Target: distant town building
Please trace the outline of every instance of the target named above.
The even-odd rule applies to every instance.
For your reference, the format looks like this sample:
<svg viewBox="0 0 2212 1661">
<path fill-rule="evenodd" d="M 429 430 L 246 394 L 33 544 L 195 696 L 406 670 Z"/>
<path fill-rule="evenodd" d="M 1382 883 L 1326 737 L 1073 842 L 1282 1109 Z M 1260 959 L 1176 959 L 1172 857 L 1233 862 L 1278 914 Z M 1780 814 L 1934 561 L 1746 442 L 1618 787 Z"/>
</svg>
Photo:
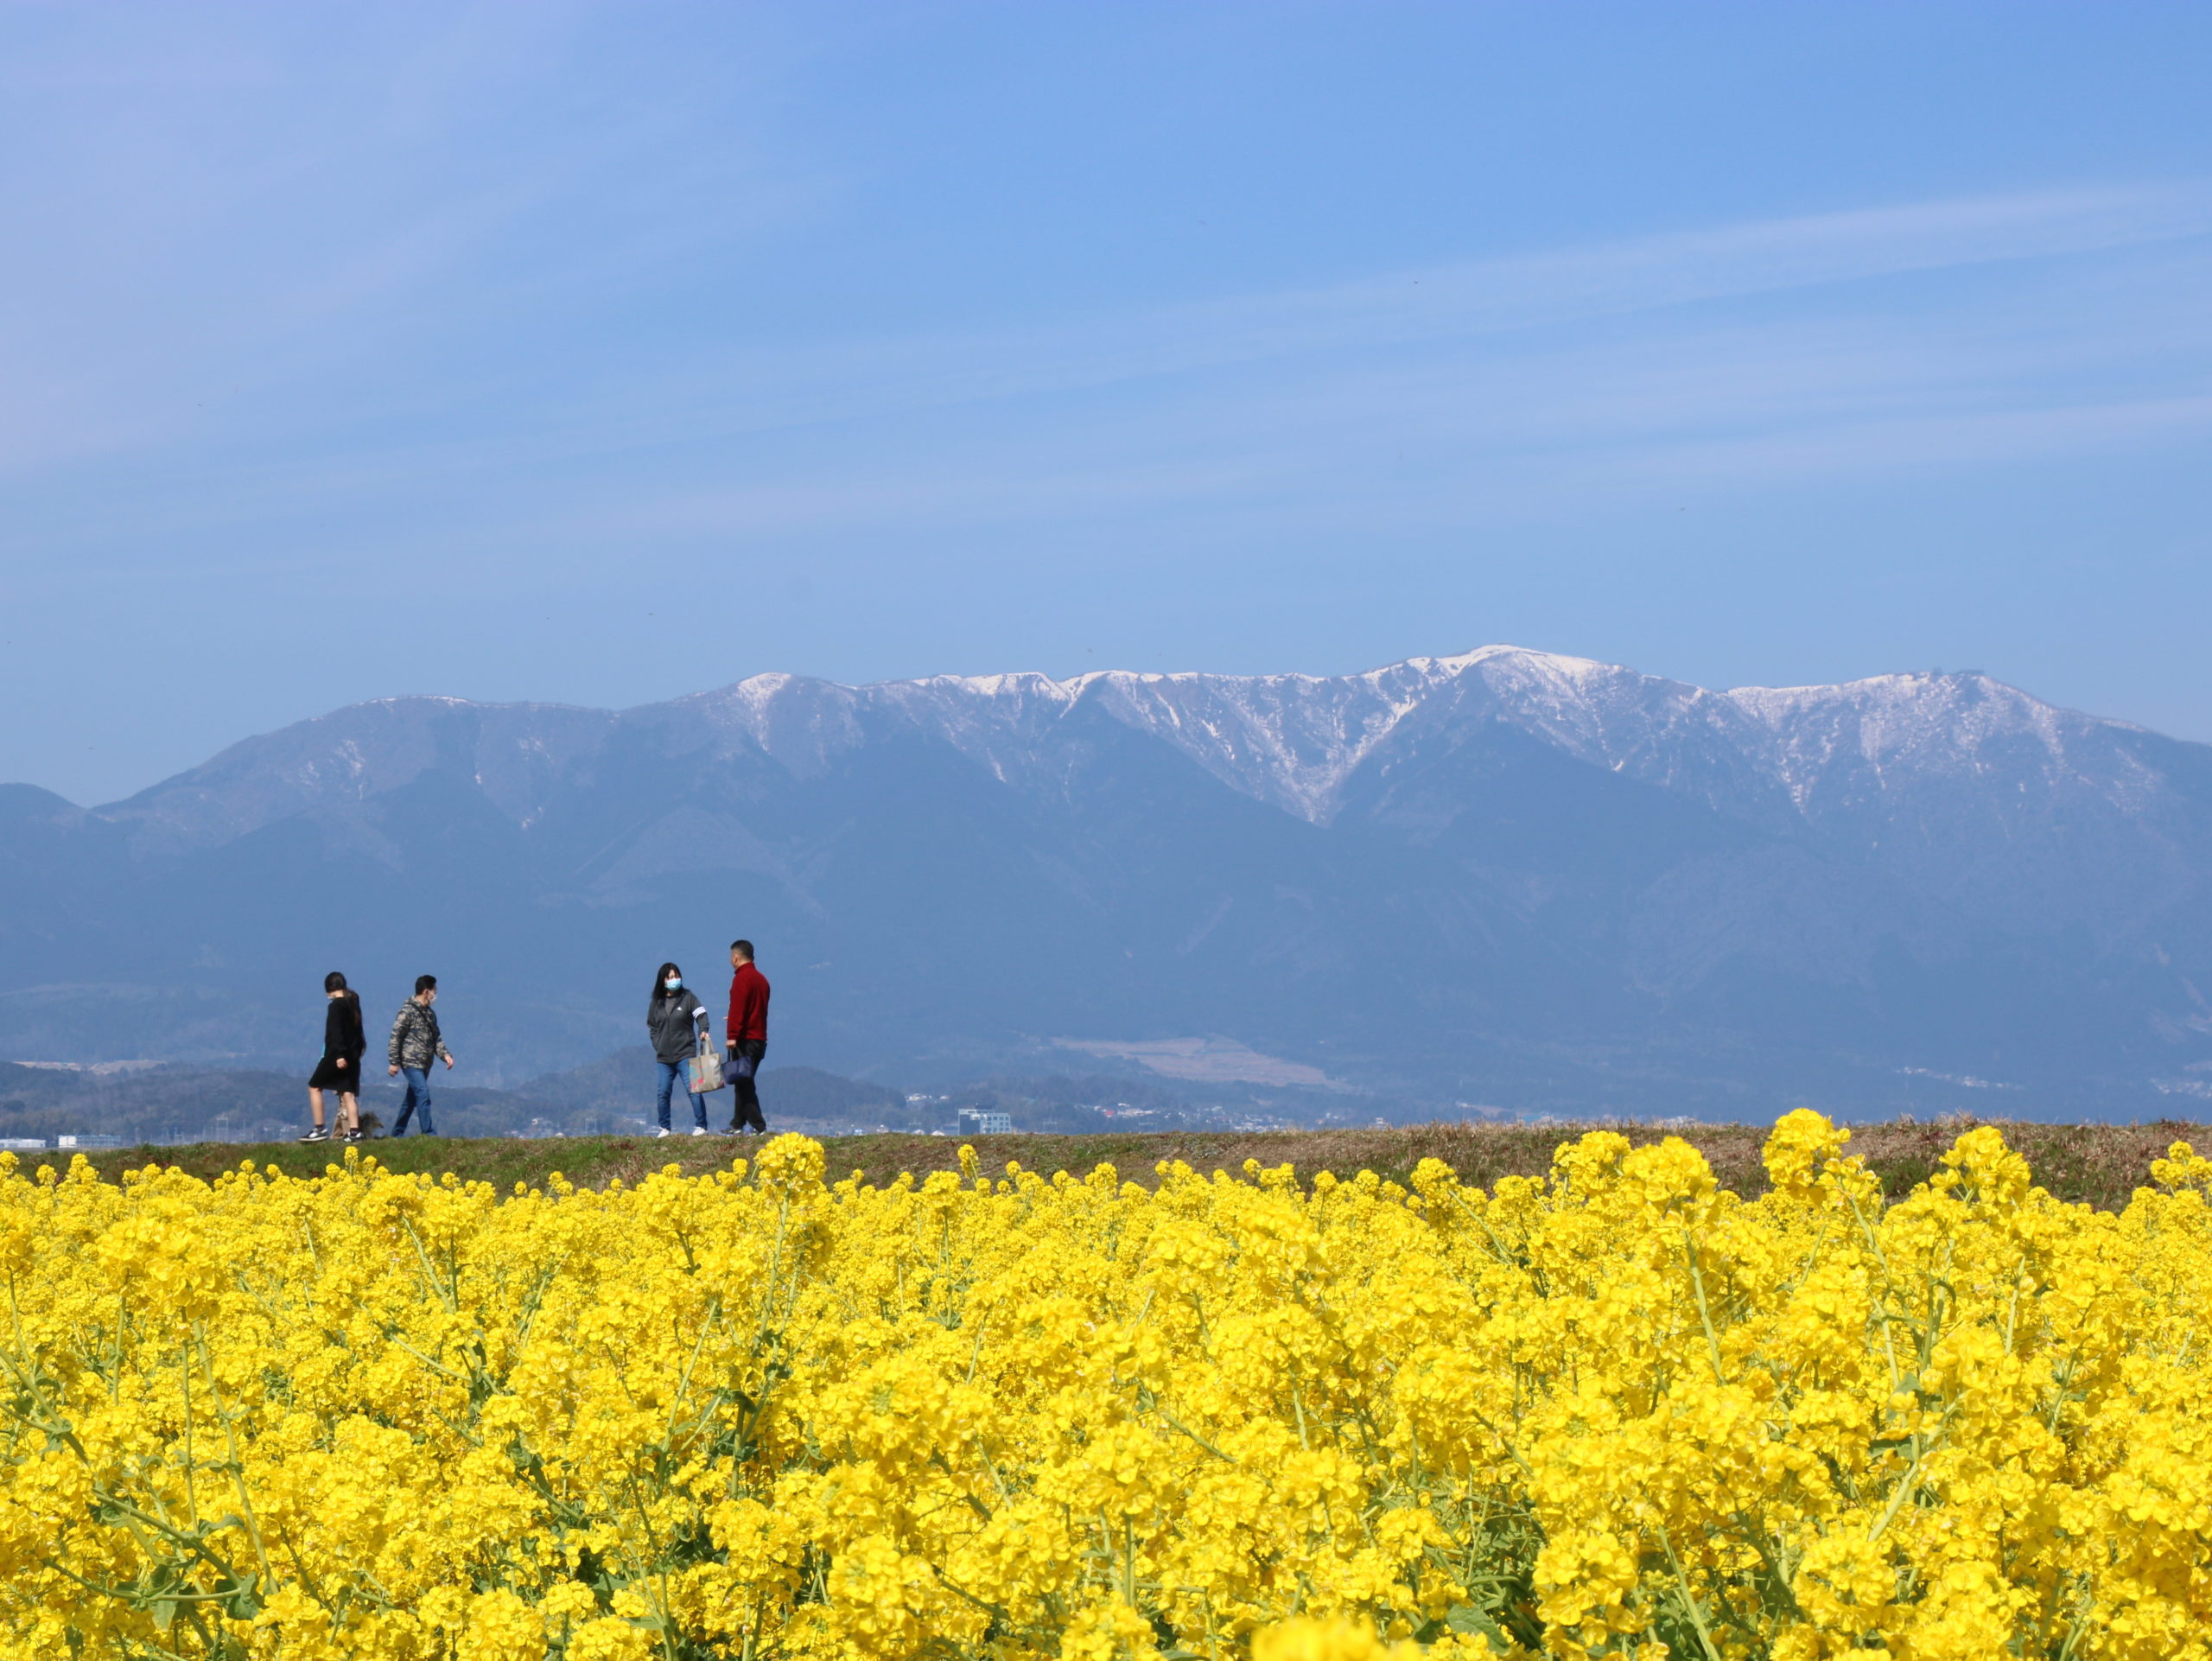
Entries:
<svg viewBox="0 0 2212 1661">
<path fill-rule="evenodd" d="M 8 1137 L 0 1139 L 0 1150 L 23 1152 L 46 1150 L 47 1143 L 43 1138 Z"/>
<path fill-rule="evenodd" d="M 124 1145 L 122 1136 L 105 1133 L 84 1133 L 58 1136 L 55 1140 L 56 1149 L 73 1150 L 91 1150 L 117 1149 Z"/>
<path fill-rule="evenodd" d="M 1010 1135 L 1014 1129 L 1010 1115 L 1003 1111 L 963 1109 L 959 1113 L 960 1130 L 963 1135 Z"/>
</svg>

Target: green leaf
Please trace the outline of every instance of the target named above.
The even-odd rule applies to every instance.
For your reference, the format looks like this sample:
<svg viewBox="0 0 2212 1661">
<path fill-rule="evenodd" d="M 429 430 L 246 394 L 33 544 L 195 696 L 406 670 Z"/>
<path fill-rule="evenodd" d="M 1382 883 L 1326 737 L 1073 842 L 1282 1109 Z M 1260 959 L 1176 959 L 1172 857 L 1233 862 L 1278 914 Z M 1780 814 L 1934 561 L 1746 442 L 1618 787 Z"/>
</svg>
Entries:
<svg viewBox="0 0 2212 1661">
<path fill-rule="evenodd" d="M 1459 1605 L 1449 1610 L 1444 1619 L 1444 1624 L 1457 1633 L 1483 1637 L 1500 1650 L 1509 1650 L 1513 1646 L 1511 1639 L 1489 1613 L 1474 1605 Z"/>
</svg>

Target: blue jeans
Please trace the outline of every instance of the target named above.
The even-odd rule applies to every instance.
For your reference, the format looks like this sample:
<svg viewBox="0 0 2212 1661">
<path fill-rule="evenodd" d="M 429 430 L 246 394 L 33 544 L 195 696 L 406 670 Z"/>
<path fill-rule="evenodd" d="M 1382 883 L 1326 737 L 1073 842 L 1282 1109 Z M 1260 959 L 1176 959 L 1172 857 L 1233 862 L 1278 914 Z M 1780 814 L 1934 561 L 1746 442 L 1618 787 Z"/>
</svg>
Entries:
<svg viewBox="0 0 2212 1661">
<path fill-rule="evenodd" d="M 703 1129 L 708 1123 L 706 1100 L 703 1096 L 689 1091 L 685 1064 L 680 1061 L 673 1063 L 656 1060 L 658 1070 L 658 1114 L 659 1127 L 671 1129 L 671 1092 L 682 1085 L 690 1098 L 696 1124 Z"/>
<path fill-rule="evenodd" d="M 394 1137 L 405 1136 L 410 1117 L 420 1112 L 420 1135 L 437 1136 L 432 1118 L 432 1103 L 429 1068 L 402 1067 L 402 1076 L 405 1082 L 404 1101 L 391 1135 Z"/>
</svg>

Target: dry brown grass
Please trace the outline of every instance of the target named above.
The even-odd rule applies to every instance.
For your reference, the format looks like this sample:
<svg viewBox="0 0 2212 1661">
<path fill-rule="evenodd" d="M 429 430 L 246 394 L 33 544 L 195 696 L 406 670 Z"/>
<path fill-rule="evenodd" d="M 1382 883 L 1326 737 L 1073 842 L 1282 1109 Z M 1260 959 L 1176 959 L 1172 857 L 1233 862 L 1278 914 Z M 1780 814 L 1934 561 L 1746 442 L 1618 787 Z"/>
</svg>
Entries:
<svg viewBox="0 0 2212 1661">
<path fill-rule="evenodd" d="M 1289 1163 L 1307 1178 L 1324 1169 L 1345 1176 L 1365 1168 L 1402 1181 L 1424 1157 L 1440 1158 L 1466 1181 L 1487 1187 L 1505 1174 L 1541 1174 L 1559 1144 L 1592 1129 L 1614 1129 L 1640 1145 L 1676 1134 L 1700 1148 L 1723 1185 L 1750 1197 L 1767 1187 L 1760 1155 L 1766 1130 L 1758 1126 L 1548 1125 L 1453 1122 L 1402 1127 L 1314 1131 L 1130 1133 L 1088 1136 L 1023 1135 L 972 1138 L 985 1168 L 995 1173 L 1014 1160 L 1032 1171 L 1085 1173 L 1107 1161 L 1125 1179 L 1151 1185 L 1158 1163 L 1179 1160 L 1200 1171 L 1239 1170 L 1249 1157 L 1269 1167 Z M 377 1160 L 396 1171 L 447 1171 L 505 1187 L 559 1170 L 581 1185 L 632 1181 L 671 1164 L 689 1174 L 719 1168 L 751 1151 L 751 1144 L 724 1139 L 601 1137 L 545 1140 L 412 1138 L 366 1144 Z M 2038 1181 L 2060 1199 L 2117 1210 L 2148 1177 L 2149 1163 L 2178 1139 L 2212 1149 L 2208 1127 L 2174 1120 L 2144 1125 L 2075 1125 L 1993 1121 L 2029 1160 Z M 1888 1122 L 1854 1127 L 1850 1150 L 1865 1157 L 1895 1199 L 1927 1178 L 1955 1139 L 1980 1122 L 1965 1118 L 1928 1123 Z M 192 1148 L 120 1149 L 91 1156 L 105 1174 L 162 1163 L 209 1177 L 246 1159 L 296 1174 L 314 1174 L 343 1158 L 328 1146 L 200 1144 Z M 856 1171 L 874 1183 L 957 1167 L 958 1138 L 872 1134 L 825 1142 L 832 1178 Z"/>
<path fill-rule="evenodd" d="M 1326 1169 L 1342 1176 L 1364 1169 L 1402 1181 L 1423 1158 L 1438 1157 L 1469 1182 L 1489 1187 L 1502 1175 L 1541 1175 L 1560 1144 L 1595 1128 L 1617 1130 L 1639 1146 L 1678 1135 L 1700 1149 L 1723 1186 L 1751 1198 L 1769 1187 L 1762 1159 L 1766 1127 L 1738 1125 L 1662 1127 L 1634 1123 L 1543 1126 L 1452 1122 L 1387 1129 L 1250 1133 L 1174 1133 L 1121 1136 L 1010 1136 L 973 1139 L 988 1170 L 1013 1158 L 1029 1169 L 1085 1171 L 1102 1161 L 1113 1162 L 1122 1177 L 1150 1185 L 1158 1161 L 1179 1160 L 1201 1171 L 1238 1170 L 1248 1157 L 1268 1166 L 1292 1163 L 1304 1177 Z M 1995 1121 L 2012 1147 L 2026 1155 L 2039 1183 L 2060 1199 L 2117 1210 L 2147 1178 L 2150 1163 L 2179 1139 L 2212 1149 L 2212 1127 L 2171 1120 L 2148 1125 L 2071 1125 Z M 1964 1118 L 1935 1123 L 1887 1122 L 1853 1127 L 1850 1149 L 1879 1175 L 1891 1199 L 1901 1197 L 1929 1175 L 1957 1137 L 1982 1121 Z M 952 1168 L 958 1146 L 946 1138 L 866 1137 L 830 1143 L 833 1171 L 859 1170 L 879 1183 L 902 1170 Z"/>
</svg>

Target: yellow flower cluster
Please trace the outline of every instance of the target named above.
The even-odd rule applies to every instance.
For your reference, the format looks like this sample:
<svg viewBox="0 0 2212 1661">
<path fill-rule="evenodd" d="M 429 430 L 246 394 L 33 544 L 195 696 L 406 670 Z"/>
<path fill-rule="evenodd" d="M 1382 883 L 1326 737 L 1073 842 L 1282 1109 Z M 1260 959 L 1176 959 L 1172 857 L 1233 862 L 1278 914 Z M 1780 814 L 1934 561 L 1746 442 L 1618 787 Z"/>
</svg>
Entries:
<svg viewBox="0 0 2212 1661">
<path fill-rule="evenodd" d="M 1930 1183 L 1892 1206 L 1825 1120 L 1798 1112 L 1768 1144 L 1773 1191 L 1752 1202 L 1720 1190 L 1694 1148 L 1594 1133 L 1560 1148 L 1550 1176 L 1473 1190 L 1429 1161 L 1409 1186 L 1247 1166 L 1243 1177 L 1163 1167 L 1157 1187 L 1020 1171 L 825 1185 L 820 1146 L 787 1136 L 716 1176 L 537 1192 L 393 1175 L 361 1159 L 308 1181 L 243 1169 L 213 1184 L 154 1168 L 109 1185 L 86 1164 L 27 1177 L 0 1155 L 0 1263 L 10 1296 L 0 1360 L 0 1658 L 283 1657 L 287 1661 L 607 1661 L 939 1657 L 1316 1661 L 1507 1655 L 1744 1658 L 2206 1658 L 2212 1626 L 2212 1165 L 2178 1144 L 2121 1215 L 2055 1202 L 1992 1130 L 1964 1135 Z"/>
</svg>

